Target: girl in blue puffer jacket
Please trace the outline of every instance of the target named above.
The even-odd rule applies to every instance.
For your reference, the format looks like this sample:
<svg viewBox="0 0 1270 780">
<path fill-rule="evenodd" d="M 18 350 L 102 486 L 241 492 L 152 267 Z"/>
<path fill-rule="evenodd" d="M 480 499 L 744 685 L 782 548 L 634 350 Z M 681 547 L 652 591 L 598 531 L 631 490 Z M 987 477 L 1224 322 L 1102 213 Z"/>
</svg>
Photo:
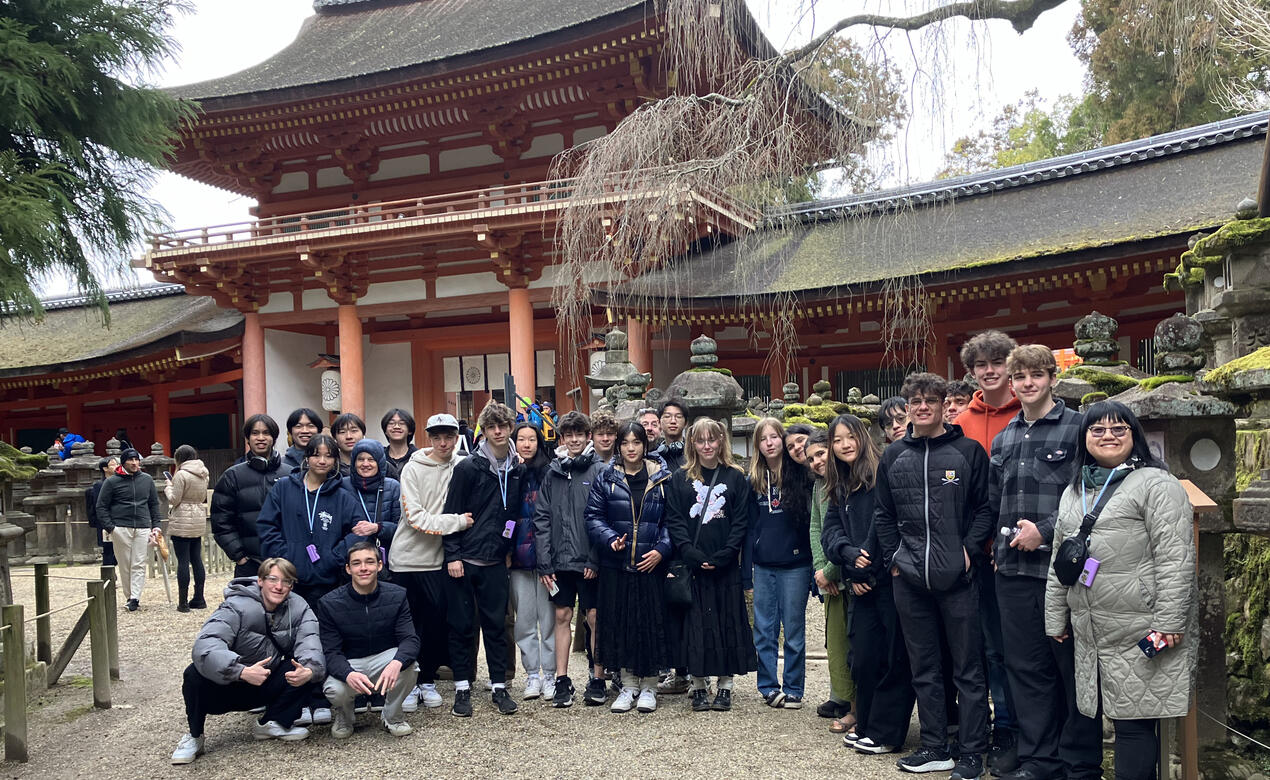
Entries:
<svg viewBox="0 0 1270 780">
<path fill-rule="evenodd" d="M 543 435 L 536 425 L 527 422 L 516 425 L 512 435 L 512 443 L 525 469 L 522 479 L 523 493 L 521 510 L 512 539 L 509 567 L 510 586 L 509 601 L 515 616 L 513 632 L 528 677 L 523 696 L 526 700 L 541 697 L 550 702 L 555 694 L 555 669 L 554 608 L 550 601 L 550 595 L 537 574 L 537 556 L 532 519 L 535 511 L 539 490 L 551 460 Z"/>
</svg>

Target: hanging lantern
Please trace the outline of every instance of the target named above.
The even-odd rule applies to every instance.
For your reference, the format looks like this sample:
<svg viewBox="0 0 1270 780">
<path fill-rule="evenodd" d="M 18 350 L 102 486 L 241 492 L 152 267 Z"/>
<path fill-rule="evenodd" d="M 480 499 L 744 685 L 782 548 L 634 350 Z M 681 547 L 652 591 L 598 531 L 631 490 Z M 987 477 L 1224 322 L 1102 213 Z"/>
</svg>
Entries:
<svg viewBox="0 0 1270 780">
<path fill-rule="evenodd" d="M 340 411 L 342 401 L 340 372 L 336 367 L 322 371 L 320 382 L 322 403 L 322 409 L 326 411 Z"/>
</svg>

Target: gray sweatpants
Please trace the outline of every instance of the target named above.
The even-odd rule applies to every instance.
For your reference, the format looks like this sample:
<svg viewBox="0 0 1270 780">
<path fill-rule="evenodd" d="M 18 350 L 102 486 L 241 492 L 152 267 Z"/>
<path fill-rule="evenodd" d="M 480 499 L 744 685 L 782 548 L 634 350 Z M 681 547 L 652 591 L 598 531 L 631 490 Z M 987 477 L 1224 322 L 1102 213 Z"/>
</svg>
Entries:
<svg viewBox="0 0 1270 780">
<path fill-rule="evenodd" d="M 148 540 L 151 528 L 135 528 L 116 526 L 111 535 L 117 560 L 120 584 L 126 600 L 135 599 L 140 600 L 146 579 L 146 557 L 149 549 Z"/>
<path fill-rule="evenodd" d="M 418 672 L 416 663 L 411 663 L 400 671 L 397 683 L 386 695 L 384 708 L 381 714 L 384 722 L 389 723 L 404 722 L 401 706 L 406 696 L 415 686 Z M 333 709 L 343 709 L 347 723 L 352 723 L 354 718 L 354 703 L 357 692 L 346 683 L 328 675 L 323 685 L 323 692 Z M 398 649 L 394 647 L 372 656 L 348 660 L 354 670 L 364 674 L 376 685 L 384 669 L 394 658 Z"/>
<path fill-rule="evenodd" d="M 522 662 L 528 675 L 555 674 L 554 608 L 547 591 L 533 569 L 512 569 L 510 573 L 510 597 L 515 609 L 514 635 L 517 646 L 521 650 Z"/>
</svg>

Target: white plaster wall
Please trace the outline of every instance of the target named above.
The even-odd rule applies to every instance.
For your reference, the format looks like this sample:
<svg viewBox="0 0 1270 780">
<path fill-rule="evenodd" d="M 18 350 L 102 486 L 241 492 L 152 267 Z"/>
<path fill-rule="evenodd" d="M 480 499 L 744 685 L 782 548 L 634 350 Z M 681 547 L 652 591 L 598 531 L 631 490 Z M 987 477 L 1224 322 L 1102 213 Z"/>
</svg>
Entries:
<svg viewBox="0 0 1270 780">
<path fill-rule="evenodd" d="M 346 186 L 352 184 L 352 182 L 340 167 L 331 167 L 317 170 L 315 178 L 317 188 L 341 186 Z"/>
<path fill-rule="evenodd" d="M 495 273 L 491 272 L 445 276 L 438 277 L 436 284 L 436 293 L 438 298 L 475 294 L 484 294 L 503 293 L 504 297 L 500 299 L 499 303 L 505 302 L 506 287 L 499 282 Z M 493 300 L 490 305 L 496 305 Z"/>
<path fill-rule="evenodd" d="M 389 408 L 401 408 L 413 413 L 412 363 L 409 344 L 392 344 L 372 345 L 367 337 L 363 341 L 363 364 L 364 370 L 367 435 L 382 442 L 387 442 L 379 425 L 381 417 Z M 422 421 L 416 421 L 421 427 Z"/>
<path fill-rule="evenodd" d="M 273 188 L 272 193 L 277 194 L 294 192 L 306 190 L 308 187 L 308 176 L 307 172 L 301 171 L 293 171 L 282 174 L 279 180 L 279 184 Z"/>
<path fill-rule="evenodd" d="M 287 415 L 296 408 L 307 407 L 321 411 L 321 395 L 319 383 L 320 371 L 307 367 L 325 347 L 325 339 L 317 336 L 265 329 L 266 400 L 268 414 L 276 420 L 280 427 L 284 426 Z M 280 437 L 278 444 L 279 451 L 285 450 L 285 435 Z"/>
<path fill-rule="evenodd" d="M 450 150 L 441 151 L 439 155 L 439 171 L 444 172 L 459 169 L 496 164 L 503 160 L 493 152 L 492 145 L 482 145 Z"/>
<path fill-rule="evenodd" d="M 373 182 L 389 179 L 425 174 L 430 173 L 430 159 L 427 153 L 386 159 L 381 162 L 377 171 L 368 178 Z"/>
<path fill-rule="evenodd" d="M 534 137 L 532 141 L 530 148 L 524 152 L 521 159 L 532 159 L 547 156 L 552 156 L 563 151 L 564 147 L 564 135 L 559 133 Z"/>
<path fill-rule="evenodd" d="M 358 306 L 407 301 L 418 301 L 427 299 L 426 288 L 426 283 L 420 279 L 391 282 L 383 282 L 370 285 L 366 294 L 357 300 Z"/>
<path fill-rule="evenodd" d="M 302 303 L 303 309 L 308 310 L 335 308 L 338 306 L 330 297 L 325 289 L 309 289 L 302 292 Z"/>
</svg>

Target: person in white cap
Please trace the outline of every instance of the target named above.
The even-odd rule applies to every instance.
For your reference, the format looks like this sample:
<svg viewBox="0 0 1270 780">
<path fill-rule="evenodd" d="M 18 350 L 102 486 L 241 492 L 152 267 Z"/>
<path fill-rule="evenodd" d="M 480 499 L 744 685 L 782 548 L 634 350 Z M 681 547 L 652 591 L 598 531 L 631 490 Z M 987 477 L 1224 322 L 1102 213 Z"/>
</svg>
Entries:
<svg viewBox="0 0 1270 780">
<path fill-rule="evenodd" d="M 420 642 L 418 684 L 413 693 L 407 696 L 402 709 L 408 712 L 416 710 L 420 701 L 428 708 L 440 707 L 443 703 L 435 684 L 438 666 L 448 664 L 448 643 L 446 587 L 447 574 L 444 567 L 443 535 L 470 528 L 473 523 L 471 514 L 442 514 L 455 466 L 464 458 L 454 452 L 460 436 L 458 422 L 451 414 L 431 415 L 425 427 L 431 447 L 415 451 L 401 471 L 402 517 L 389 552 L 388 563 L 394 582 L 406 588 L 408 604 Z"/>
</svg>

